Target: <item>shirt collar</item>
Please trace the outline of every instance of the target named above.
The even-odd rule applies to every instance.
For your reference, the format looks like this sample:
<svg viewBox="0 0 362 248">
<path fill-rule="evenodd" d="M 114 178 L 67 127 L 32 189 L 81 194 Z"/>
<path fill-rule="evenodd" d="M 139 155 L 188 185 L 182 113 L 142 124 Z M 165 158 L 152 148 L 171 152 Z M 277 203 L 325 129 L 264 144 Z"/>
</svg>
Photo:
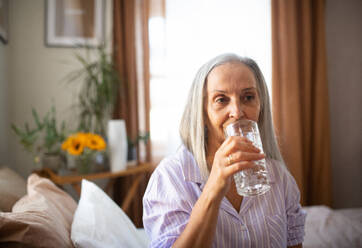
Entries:
<svg viewBox="0 0 362 248">
<path fill-rule="evenodd" d="M 195 182 L 193 183 L 201 184 L 205 183 L 204 179 L 202 178 L 200 170 L 193 155 L 192 154 L 183 144 L 180 150 L 181 155 L 180 158 L 183 166 L 182 167 L 183 176 L 185 181 Z"/>
</svg>

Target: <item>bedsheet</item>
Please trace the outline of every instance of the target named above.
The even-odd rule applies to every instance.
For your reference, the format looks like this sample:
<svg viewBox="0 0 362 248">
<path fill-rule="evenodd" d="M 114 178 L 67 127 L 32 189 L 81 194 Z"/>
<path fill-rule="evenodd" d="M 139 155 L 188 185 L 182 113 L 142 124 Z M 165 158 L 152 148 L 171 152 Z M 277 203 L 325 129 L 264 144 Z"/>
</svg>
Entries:
<svg viewBox="0 0 362 248">
<path fill-rule="evenodd" d="M 305 229 L 306 233 L 303 245 L 304 248 L 345 248 L 357 248 L 362 247 L 362 208 L 334 210 L 326 206 L 313 206 L 304 208 L 307 212 L 306 225 Z"/>
</svg>

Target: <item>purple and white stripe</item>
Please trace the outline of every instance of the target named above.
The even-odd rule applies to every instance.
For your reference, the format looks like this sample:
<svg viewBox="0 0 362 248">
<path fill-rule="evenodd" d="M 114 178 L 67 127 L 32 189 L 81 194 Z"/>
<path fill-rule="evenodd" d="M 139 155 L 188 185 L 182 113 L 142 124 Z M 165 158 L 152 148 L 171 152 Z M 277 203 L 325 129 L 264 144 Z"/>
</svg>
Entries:
<svg viewBox="0 0 362 248">
<path fill-rule="evenodd" d="M 270 176 L 271 190 L 262 196 L 250 197 L 244 197 L 238 213 L 225 197 L 221 203 L 215 235 L 212 247 L 286 247 L 302 243 L 304 235 L 304 226 L 306 214 L 299 205 L 300 194 L 294 179 L 282 164 L 273 160 L 267 160 L 267 168 Z M 193 207 L 201 194 L 205 183 L 201 177 L 200 172 L 192 155 L 185 147 L 181 147 L 176 154 L 163 160 L 152 175 L 143 198 L 143 220 L 145 229 L 151 241 L 151 247 L 171 247 L 186 226 Z"/>
</svg>

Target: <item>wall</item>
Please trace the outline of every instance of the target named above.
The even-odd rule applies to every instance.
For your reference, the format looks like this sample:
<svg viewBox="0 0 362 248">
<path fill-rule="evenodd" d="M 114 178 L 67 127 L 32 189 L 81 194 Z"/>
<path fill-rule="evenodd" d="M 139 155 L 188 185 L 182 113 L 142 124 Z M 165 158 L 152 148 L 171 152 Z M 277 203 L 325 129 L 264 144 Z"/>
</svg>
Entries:
<svg viewBox="0 0 362 248">
<path fill-rule="evenodd" d="M 6 57 L 1 54 L 1 70 L 6 70 L 5 76 L 8 78 L 9 85 L 1 84 L 0 104 L 2 108 L 6 108 L 8 113 L 8 122 L 17 124 L 22 126 L 25 122 L 33 123 L 33 119 L 31 113 L 32 106 L 38 111 L 40 116 L 43 116 L 50 108 L 52 100 L 56 107 L 58 120 L 72 120 L 74 113 L 71 106 L 76 103 L 75 96 L 79 88 L 80 83 L 66 84 L 64 77 L 70 72 L 80 67 L 80 64 L 75 60 L 74 53 L 77 51 L 84 55 L 84 49 L 61 48 L 53 48 L 45 47 L 44 42 L 44 14 L 45 0 L 39 0 L 26 1 L 22 0 L 13 0 L 9 1 L 10 29 L 10 41 L 6 48 L 8 53 Z M 8 158 L 1 157 L 0 164 L 5 162 L 14 169 L 24 176 L 26 176 L 35 168 L 30 155 L 24 151 L 22 147 L 6 122 L 6 118 L 2 116 L 0 120 L 0 132 L 6 132 L 8 135 Z M 111 1 L 106 1 L 106 37 L 110 37 L 111 29 Z M 7 143 L 2 138 L 2 143 Z M 1 148 L 1 152 L 6 149 Z M 3 75 L 0 80 L 3 81 Z"/>
<path fill-rule="evenodd" d="M 8 84 L 8 46 L 0 42 L 0 140 L 1 138 L 0 147 L 0 166 L 9 164 L 9 158 L 8 151 L 9 153 L 8 144 L 8 136 L 7 127 L 9 123 L 8 116 L 8 94 L 7 96 L 9 82 Z"/>
<path fill-rule="evenodd" d="M 362 109 L 362 14 L 362 1 L 358 0 L 350 0 L 346 1 L 334 0 L 326 0 L 326 26 L 328 75 L 330 103 L 331 133 L 332 173 L 334 208 L 350 207 L 362 207 Z"/>
</svg>

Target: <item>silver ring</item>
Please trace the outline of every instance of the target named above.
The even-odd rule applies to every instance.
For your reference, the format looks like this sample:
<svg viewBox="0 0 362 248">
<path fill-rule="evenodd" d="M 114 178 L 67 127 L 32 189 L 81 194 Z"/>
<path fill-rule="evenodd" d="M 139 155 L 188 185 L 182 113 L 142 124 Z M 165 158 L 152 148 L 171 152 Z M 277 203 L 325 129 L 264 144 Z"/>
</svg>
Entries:
<svg viewBox="0 0 362 248">
<path fill-rule="evenodd" d="M 232 155 L 230 155 L 232 154 L 228 155 L 227 159 L 228 163 L 228 165 L 231 165 L 232 161 Z"/>
</svg>

